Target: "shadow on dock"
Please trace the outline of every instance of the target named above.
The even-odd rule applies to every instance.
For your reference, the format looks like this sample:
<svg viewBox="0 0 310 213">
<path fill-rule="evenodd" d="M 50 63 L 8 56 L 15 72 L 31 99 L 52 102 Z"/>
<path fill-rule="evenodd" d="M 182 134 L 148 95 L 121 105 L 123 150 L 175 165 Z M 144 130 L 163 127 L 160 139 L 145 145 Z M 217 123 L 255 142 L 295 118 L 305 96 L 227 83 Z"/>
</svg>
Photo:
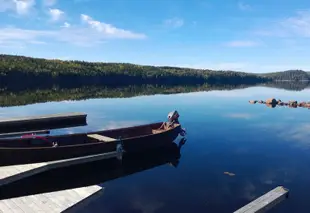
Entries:
<svg viewBox="0 0 310 213">
<path fill-rule="evenodd" d="M 181 148 L 185 142 L 181 140 L 179 144 L 173 143 L 167 144 L 166 146 L 145 152 L 124 154 L 122 161 L 115 158 L 105 159 L 104 160 L 81 164 L 68 167 L 54 169 L 26 178 L 20 180 L 0 187 L 0 200 L 43 193 L 51 192 L 100 184 L 111 180 L 127 176 L 132 174 L 150 169 L 161 165 L 168 164 L 177 167 L 181 156 L 180 152 Z"/>
</svg>

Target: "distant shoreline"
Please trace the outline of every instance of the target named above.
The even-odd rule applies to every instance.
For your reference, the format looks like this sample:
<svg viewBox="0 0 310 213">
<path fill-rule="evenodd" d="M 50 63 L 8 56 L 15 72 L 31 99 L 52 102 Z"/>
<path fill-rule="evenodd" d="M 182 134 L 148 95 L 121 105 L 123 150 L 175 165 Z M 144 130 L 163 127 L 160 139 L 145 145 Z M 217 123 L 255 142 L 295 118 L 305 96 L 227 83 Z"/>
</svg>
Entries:
<svg viewBox="0 0 310 213">
<path fill-rule="evenodd" d="M 120 85 L 137 84 L 199 84 L 203 83 L 240 84 L 245 84 L 264 83 L 272 81 L 310 81 L 310 73 L 300 70 L 291 70 L 279 72 L 263 73 L 250 73 L 235 71 L 229 71 L 217 70 L 184 68 L 164 66 L 155 66 L 139 65 L 127 63 L 109 63 L 61 60 L 46 59 L 11 55 L 0 55 L 0 74 L 1 86 L 5 86 L 18 83 L 27 85 L 36 84 L 63 84 L 73 82 L 78 82 L 82 84 Z"/>
</svg>

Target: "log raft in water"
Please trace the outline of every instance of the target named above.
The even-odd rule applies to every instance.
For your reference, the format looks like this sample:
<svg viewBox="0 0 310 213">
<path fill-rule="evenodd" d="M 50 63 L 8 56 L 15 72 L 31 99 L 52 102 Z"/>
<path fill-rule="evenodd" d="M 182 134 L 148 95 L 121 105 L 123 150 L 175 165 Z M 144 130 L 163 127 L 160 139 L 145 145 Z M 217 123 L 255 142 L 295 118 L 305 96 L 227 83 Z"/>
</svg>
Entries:
<svg viewBox="0 0 310 213">
<path fill-rule="evenodd" d="M 283 102 L 279 99 L 277 100 L 274 98 L 270 98 L 265 101 L 261 100 L 260 101 L 256 100 L 250 100 L 249 102 L 250 104 L 254 104 L 258 103 L 261 104 L 265 104 L 269 107 L 271 107 L 273 108 L 277 106 L 289 106 L 287 107 L 294 108 L 301 107 L 310 109 L 310 102 L 298 102 L 294 100 L 292 100 L 288 102 Z"/>
</svg>

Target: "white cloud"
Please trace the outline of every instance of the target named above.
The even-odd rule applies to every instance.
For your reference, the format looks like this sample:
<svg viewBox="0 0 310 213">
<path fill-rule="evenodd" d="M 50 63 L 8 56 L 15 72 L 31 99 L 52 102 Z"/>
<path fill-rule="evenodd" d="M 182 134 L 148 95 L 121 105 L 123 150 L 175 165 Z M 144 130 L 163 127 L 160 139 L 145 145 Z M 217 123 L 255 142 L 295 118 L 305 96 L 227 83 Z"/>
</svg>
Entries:
<svg viewBox="0 0 310 213">
<path fill-rule="evenodd" d="M 281 22 L 281 25 L 287 30 L 297 35 L 304 37 L 310 37 L 310 12 L 308 11 L 299 11 L 295 17 L 291 17 Z"/>
<path fill-rule="evenodd" d="M 310 123 L 306 122 L 304 122 L 293 124 L 289 122 L 288 123 L 282 122 L 275 122 L 277 123 L 267 124 L 267 123 L 255 125 L 256 129 L 257 128 L 263 129 L 261 128 L 267 129 L 273 132 L 273 134 L 280 138 L 282 141 L 289 142 L 290 146 L 295 146 L 304 149 L 310 149 L 310 139 L 309 141 L 310 133 Z M 286 109 L 289 110 L 297 110 L 295 109 Z M 297 116 L 299 115 L 294 115 Z"/>
<path fill-rule="evenodd" d="M 83 29 L 73 29 L 75 30 L 64 29 L 52 31 L 53 30 L 30 30 L 14 28 L 4 28 L 0 30 L 0 41 L 4 44 L 12 42 L 20 42 L 24 44 L 28 44 L 34 41 L 44 42 L 44 40 L 48 40 L 51 42 L 56 41 L 70 43 L 78 45 L 89 45 L 99 41 L 99 39 L 93 35 L 87 34 L 87 30 Z"/>
<path fill-rule="evenodd" d="M 35 5 L 35 0 L 14 0 L 14 2 L 16 5 L 16 10 L 18 14 L 24 14 L 28 13 L 31 8 Z"/>
<path fill-rule="evenodd" d="M 253 8 L 249 5 L 242 2 L 238 2 L 238 7 L 240 10 L 247 11 L 252 9 Z"/>
<path fill-rule="evenodd" d="M 29 13 L 29 11 L 33 8 L 35 4 L 35 0 L 0 0 L 0 12 L 1 12 L 13 11 L 20 15 L 23 15 Z"/>
<path fill-rule="evenodd" d="M 57 0 L 43 0 L 43 4 L 46 6 L 52 6 L 56 4 L 57 2 Z"/>
<path fill-rule="evenodd" d="M 277 20 L 273 20 L 268 23 L 263 23 L 269 27 L 254 31 L 255 35 L 266 36 L 281 37 L 286 38 L 290 37 L 297 38 L 297 37 L 304 38 L 310 38 L 310 10 L 304 10 L 300 11 L 297 11 L 296 15 L 285 19 Z"/>
<path fill-rule="evenodd" d="M 166 26 L 174 28 L 178 28 L 183 26 L 184 24 L 184 23 L 183 19 L 181 19 L 176 17 L 174 18 L 165 20 L 164 23 Z"/>
<path fill-rule="evenodd" d="M 126 30 L 114 27 L 113 25 L 105 23 L 95 20 L 91 17 L 87 15 L 83 14 L 81 14 L 81 19 L 83 23 L 85 23 L 89 26 L 94 29 L 102 35 L 106 37 L 115 38 L 121 38 L 138 39 L 142 39 L 146 37 L 144 34 L 136 33 Z"/>
<path fill-rule="evenodd" d="M 246 40 L 241 40 L 237 41 L 232 41 L 227 43 L 226 45 L 232 47 L 249 47 L 258 46 L 259 44 L 258 42 Z"/>
<path fill-rule="evenodd" d="M 106 121 L 106 124 L 102 127 L 99 129 L 103 130 L 112 129 L 128 127 L 133 126 L 140 125 L 148 123 L 148 121 L 140 120 L 125 120 L 123 121 Z"/>
<path fill-rule="evenodd" d="M 60 27 L 67 28 L 68 28 L 72 25 L 71 24 L 67 22 L 63 22 L 65 23 Z"/>
<path fill-rule="evenodd" d="M 304 124 L 299 124 L 293 127 L 292 125 L 290 128 L 287 126 L 283 127 L 288 129 L 280 133 L 279 132 L 279 136 L 285 140 L 293 141 L 294 142 L 299 144 L 297 145 L 308 148 L 310 147 L 309 135 L 310 137 L 310 124 L 308 123 L 302 123 Z"/>
<path fill-rule="evenodd" d="M 3 28 L 1 29 L 0 30 L 0 42 L 11 41 L 23 41 L 23 40 L 27 41 L 34 40 L 42 36 L 48 36 L 54 34 L 50 31 L 43 31 L 27 30 L 15 28 Z"/>
<path fill-rule="evenodd" d="M 100 43 L 106 42 L 106 40 L 110 38 L 127 39 L 134 39 L 141 38 L 140 34 L 137 35 L 133 33 L 129 34 L 110 34 L 103 33 L 96 30 L 90 30 L 86 27 L 82 27 L 70 26 L 71 27 L 63 27 L 57 30 L 33 30 L 9 27 L 5 28 L 0 28 L 0 44 L 6 46 L 12 43 L 20 42 L 22 44 L 30 44 L 34 42 L 38 43 L 47 42 L 51 43 L 56 41 L 61 42 L 68 43 L 80 46 L 91 46 Z M 68 24 L 63 25 L 68 26 Z M 119 31 L 121 33 L 124 31 Z"/>
<path fill-rule="evenodd" d="M 49 15 L 51 16 L 51 20 L 53 21 L 57 21 L 61 19 L 64 15 L 65 14 L 62 10 L 58 9 L 49 9 Z"/>
</svg>

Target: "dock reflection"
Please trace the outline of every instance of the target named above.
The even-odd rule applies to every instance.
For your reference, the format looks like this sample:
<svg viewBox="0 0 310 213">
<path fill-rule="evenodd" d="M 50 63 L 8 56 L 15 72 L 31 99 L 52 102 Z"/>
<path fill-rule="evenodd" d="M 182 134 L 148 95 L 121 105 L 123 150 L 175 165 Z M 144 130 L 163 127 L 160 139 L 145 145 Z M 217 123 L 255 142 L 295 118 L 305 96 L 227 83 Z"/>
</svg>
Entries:
<svg viewBox="0 0 310 213">
<path fill-rule="evenodd" d="M 11 198 L 51 192 L 88 186 L 95 185 L 143 171 L 165 164 L 169 164 L 175 167 L 178 166 L 181 155 L 180 151 L 186 140 L 182 139 L 178 144 L 174 143 L 170 143 L 163 147 L 140 153 L 124 153 L 122 161 L 115 158 L 108 159 L 66 167 L 50 170 L 0 187 L 0 199 L 7 199 Z"/>
</svg>

